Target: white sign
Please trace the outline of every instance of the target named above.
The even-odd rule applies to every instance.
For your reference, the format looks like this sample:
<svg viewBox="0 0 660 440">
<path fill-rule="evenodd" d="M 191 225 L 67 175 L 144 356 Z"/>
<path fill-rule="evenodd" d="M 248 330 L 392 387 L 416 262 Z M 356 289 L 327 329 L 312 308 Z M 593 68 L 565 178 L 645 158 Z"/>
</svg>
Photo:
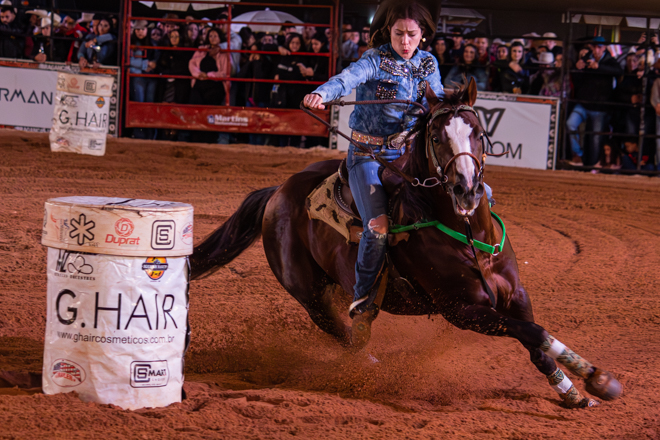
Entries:
<svg viewBox="0 0 660 440">
<path fill-rule="evenodd" d="M 57 88 L 56 99 L 52 121 L 52 129 L 49 136 L 52 152 L 70 152 L 100 156 L 104 155 L 109 125 L 109 110 L 112 93 L 114 78 L 88 75 L 77 75 L 66 73 L 59 73 L 57 79 Z"/>
<path fill-rule="evenodd" d="M 508 151 L 506 155 L 500 157 L 488 156 L 487 164 L 538 169 L 554 169 L 556 142 L 556 119 L 559 100 L 555 98 L 488 93 L 480 93 L 474 107 L 484 128 L 490 137 L 492 144 L 492 149 L 491 153 L 498 154 Z"/>
<path fill-rule="evenodd" d="M 49 129 L 52 124 L 53 110 L 57 80 L 57 72 L 48 70 L 32 69 L 23 69 L 7 67 L 0 67 L 0 124 L 4 125 L 36 128 L 44 130 Z"/>
<path fill-rule="evenodd" d="M 188 301 L 188 257 L 125 257 L 84 253 L 48 248 L 47 318 L 43 370 L 43 388 L 45 395 L 76 391 L 82 400 L 115 405 L 128 409 L 165 406 L 181 401 L 183 381 L 183 358 L 186 345 Z"/>
</svg>

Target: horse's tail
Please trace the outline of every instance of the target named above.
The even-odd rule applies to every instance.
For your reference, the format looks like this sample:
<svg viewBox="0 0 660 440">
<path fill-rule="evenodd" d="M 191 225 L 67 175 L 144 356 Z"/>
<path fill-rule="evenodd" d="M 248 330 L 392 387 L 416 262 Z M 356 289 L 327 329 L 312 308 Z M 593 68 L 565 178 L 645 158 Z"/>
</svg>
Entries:
<svg viewBox="0 0 660 440">
<path fill-rule="evenodd" d="M 255 191 L 249 194 L 234 214 L 221 226 L 212 233 L 201 243 L 196 246 L 190 259 L 191 267 L 191 279 L 198 279 L 211 274 L 230 262 L 256 241 L 261 234 L 263 217 L 266 205 L 269 200 L 278 187 L 271 187 Z"/>
</svg>

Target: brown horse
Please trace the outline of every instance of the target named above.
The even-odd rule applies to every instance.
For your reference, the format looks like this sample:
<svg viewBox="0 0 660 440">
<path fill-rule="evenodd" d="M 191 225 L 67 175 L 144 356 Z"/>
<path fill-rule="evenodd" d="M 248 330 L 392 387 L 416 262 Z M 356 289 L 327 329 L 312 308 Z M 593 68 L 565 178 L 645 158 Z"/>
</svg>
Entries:
<svg viewBox="0 0 660 440">
<path fill-rule="evenodd" d="M 607 400 L 620 397 L 622 387 L 612 374 L 595 367 L 548 334 L 546 330 L 535 323 L 530 299 L 520 280 L 515 255 L 508 238 L 502 248 L 492 253 L 478 252 L 433 227 L 410 232 L 387 251 L 391 262 L 410 287 L 405 294 L 396 289 L 388 289 L 381 307 L 384 312 L 403 315 L 439 314 L 457 327 L 495 336 L 508 336 L 516 339 L 529 351 L 531 360 L 570 407 L 594 406 L 597 402 L 581 395 L 556 364 L 555 360 L 586 381 L 588 393 Z M 347 310 L 338 311 L 334 304 L 339 294 L 352 299 L 358 247 L 347 244 L 343 236 L 324 223 L 309 218 L 305 204 L 306 197 L 325 179 L 337 170 L 338 161 L 327 161 L 314 164 L 289 178 L 282 186 L 259 190 L 250 194 L 232 217 L 195 248 L 191 261 L 192 279 L 208 275 L 236 257 L 261 235 L 268 262 L 279 282 L 304 307 L 315 324 L 344 343 L 351 344 L 351 327 L 346 325 Z M 392 220 L 403 226 L 426 220 L 436 220 L 456 231 L 465 230 L 465 218 L 469 219 L 474 240 L 495 245 L 502 239 L 502 228 L 492 220 L 488 202 L 483 196 L 484 132 L 472 107 L 476 99 L 476 85 L 472 80 L 469 86 L 441 100 L 427 88 L 427 99 L 432 110 L 417 123 L 415 144 L 397 163 L 406 175 L 416 177 L 415 186 L 402 181 L 392 200 Z M 486 283 L 495 297 L 490 299 Z"/>
</svg>

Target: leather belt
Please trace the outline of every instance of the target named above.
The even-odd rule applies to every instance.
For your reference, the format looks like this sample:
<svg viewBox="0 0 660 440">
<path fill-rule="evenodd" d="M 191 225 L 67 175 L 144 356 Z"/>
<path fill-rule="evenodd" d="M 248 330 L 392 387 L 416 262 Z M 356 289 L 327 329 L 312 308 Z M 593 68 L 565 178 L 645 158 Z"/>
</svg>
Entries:
<svg viewBox="0 0 660 440">
<path fill-rule="evenodd" d="M 387 137 L 379 136 L 373 136 L 366 134 L 354 131 L 353 130 L 351 135 L 352 139 L 360 143 L 362 143 L 377 146 L 382 146 L 385 144 Z"/>
</svg>

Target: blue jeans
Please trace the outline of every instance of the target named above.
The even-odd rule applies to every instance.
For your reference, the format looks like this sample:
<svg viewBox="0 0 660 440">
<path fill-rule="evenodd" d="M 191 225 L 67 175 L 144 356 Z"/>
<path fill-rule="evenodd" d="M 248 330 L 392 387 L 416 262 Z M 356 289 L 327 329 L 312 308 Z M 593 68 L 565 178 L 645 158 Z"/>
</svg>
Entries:
<svg viewBox="0 0 660 440">
<path fill-rule="evenodd" d="M 569 131 L 577 131 L 581 123 L 587 121 L 591 121 L 591 129 L 595 132 L 601 132 L 606 131 L 606 127 L 608 122 L 608 113 L 604 111 L 587 110 L 581 104 L 577 104 L 569 116 L 566 124 Z M 592 165 L 596 163 L 599 157 L 601 141 L 603 136 L 599 135 L 592 135 L 592 144 L 584 153 L 579 140 L 578 133 L 570 134 L 570 142 L 572 151 L 574 155 L 582 157 L 585 165 Z M 586 153 L 586 157 L 582 156 Z"/>
<path fill-rule="evenodd" d="M 137 77 L 133 77 L 131 80 L 131 97 L 132 101 L 139 102 L 154 102 L 157 82 L 155 78 Z"/>
<path fill-rule="evenodd" d="M 351 145 L 348 152 L 347 165 L 349 173 L 349 184 L 358 210 L 364 225 L 363 234 L 359 244 L 357 261 L 355 266 L 356 282 L 354 289 L 354 301 L 368 295 L 375 282 L 384 260 L 386 252 L 387 234 L 380 234 L 370 229 L 368 225 L 371 220 L 383 215 L 387 215 L 388 207 L 388 198 L 379 176 L 381 165 L 374 160 L 366 156 L 355 155 L 355 147 Z M 401 156 L 400 150 L 387 150 L 381 156 L 389 162 Z M 377 153 L 380 147 L 372 146 Z"/>
<path fill-rule="evenodd" d="M 155 78 L 133 77 L 130 82 L 131 86 L 131 100 L 135 102 L 154 102 L 156 90 L 157 82 Z M 133 137 L 139 139 L 154 139 L 154 129 L 135 128 L 133 131 Z"/>
</svg>

